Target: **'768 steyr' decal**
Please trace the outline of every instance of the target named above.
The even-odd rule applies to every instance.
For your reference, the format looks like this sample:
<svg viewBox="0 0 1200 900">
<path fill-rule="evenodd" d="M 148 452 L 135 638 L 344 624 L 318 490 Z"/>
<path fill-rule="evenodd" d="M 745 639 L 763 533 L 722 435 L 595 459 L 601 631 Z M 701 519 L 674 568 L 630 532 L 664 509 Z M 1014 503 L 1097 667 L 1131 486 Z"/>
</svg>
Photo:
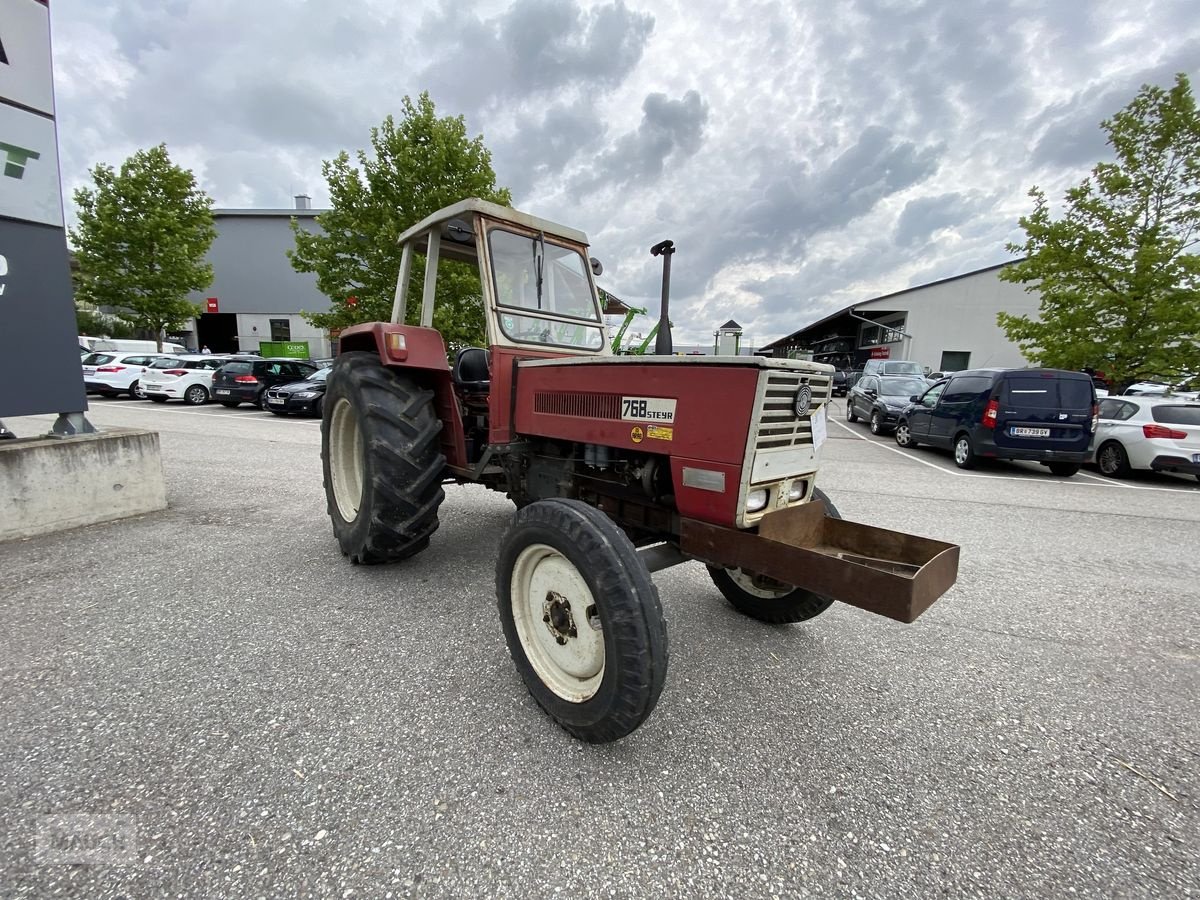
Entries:
<svg viewBox="0 0 1200 900">
<path fill-rule="evenodd" d="M 631 421 L 650 421 L 670 424 L 674 422 L 676 405 L 677 400 L 673 399 L 639 397 L 622 397 L 621 408 L 621 419 Z"/>
</svg>

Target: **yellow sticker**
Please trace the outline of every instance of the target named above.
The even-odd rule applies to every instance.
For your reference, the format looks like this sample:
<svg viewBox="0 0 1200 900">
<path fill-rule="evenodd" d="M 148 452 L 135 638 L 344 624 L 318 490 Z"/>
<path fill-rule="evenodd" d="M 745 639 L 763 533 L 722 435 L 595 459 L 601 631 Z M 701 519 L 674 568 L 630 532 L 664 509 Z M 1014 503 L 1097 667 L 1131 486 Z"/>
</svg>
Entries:
<svg viewBox="0 0 1200 900">
<path fill-rule="evenodd" d="M 636 426 L 631 429 L 630 436 L 632 441 L 636 443 L 641 443 L 644 438 L 644 434 L 643 430 L 640 426 Z"/>
<path fill-rule="evenodd" d="M 654 439 L 669 441 L 673 440 L 673 428 L 665 426 L 651 425 L 647 427 L 647 436 Z"/>
</svg>

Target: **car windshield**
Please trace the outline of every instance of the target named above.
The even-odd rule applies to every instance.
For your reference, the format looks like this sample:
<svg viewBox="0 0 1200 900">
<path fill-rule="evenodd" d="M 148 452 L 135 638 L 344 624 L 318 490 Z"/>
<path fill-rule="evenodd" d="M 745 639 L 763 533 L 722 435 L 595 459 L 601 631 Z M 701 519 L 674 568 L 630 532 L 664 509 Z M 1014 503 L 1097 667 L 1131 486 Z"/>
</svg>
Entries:
<svg viewBox="0 0 1200 900">
<path fill-rule="evenodd" d="M 500 324 L 506 335 L 516 341 L 547 344 L 598 351 L 603 343 L 600 314 L 587 273 L 587 262 L 577 249 L 558 245 L 537 237 L 518 234 L 502 229 L 491 229 L 488 237 L 497 305 L 501 307 Z"/>
<path fill-rule="evenodd" d="M 880 379 L 881 383 L 880 394 L 888 396 L 908 397 L 921 394 L 928 386 L 927 382 L 922 379 L 901 377 L 885 377 Z"/>
<path fill-rule="evenodd" d="M 912 362 L 890 362 L 888 363 L 883 363 L 880 369 L 880 374 L 891 375 L 910 375 L 923 376 L 924 372 L 922 368 L 918 363 Z"/>
<path fill-rule="evenodd" d="M 321 368 L 307 377 L 307 381 L 318 382 L 325 382 L 329 375 L 331 369 L 327 368 Z"/>
</svg>

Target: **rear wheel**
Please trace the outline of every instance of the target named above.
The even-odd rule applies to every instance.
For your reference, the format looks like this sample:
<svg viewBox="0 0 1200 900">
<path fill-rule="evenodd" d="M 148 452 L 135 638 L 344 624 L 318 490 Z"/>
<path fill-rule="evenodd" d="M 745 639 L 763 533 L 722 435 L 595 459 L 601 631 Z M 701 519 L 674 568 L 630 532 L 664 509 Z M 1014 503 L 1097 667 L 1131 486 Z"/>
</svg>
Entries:
<svg viewBox="0 0 1200 900">
<path fill-rule="evenodd" d="M 1101 445 L 1096 456 L 1097 465 L 1101 473 L 1106 476 L 1116 478 L 1125 478 L 1130 474 L 1131 468 L 1127 454 L 1122 445 L 1115 441 L 1110 441 Z"/>
<path fill-rule="evenodd" d="M 254 405 L 261 411 L 267 411 L 269 408 L 267 400 L 266 388 L 265 390 L 260 391 L 256 398 Z"/>
<path fill-rule="evenodd" d="M 185 403 L 192 405 L 202 405 L 208 402 L 209 398 L 208 390 L 203 385 L 192 385 L 185 391 L 184 398 Z"/>
<path fill-rule="evenodd" d="M 968 435 L 965 433 L 961 433 L 955 438 L 954 447 L 954 459 L 957 466 L 963 469 L 973 469 L 976 464 L 976 457 Z"/>
<path fill-rule="evenodd" d="M 146 394 L 140 383 L 140 380 L 136 380 L 131 383 L 128 391 L 130 398 L 142 400 L 146 399 Z"/>
<path fill-rule="evenodd" d="M 813 618 L 828 609 L 834 601 L 830 598 L 742 569 L 731 569 L 708 566 L 710 577 L 729 603 L 740 613 L 768 624 L 789 624 Z M 821 490 L 815 489 L 812 497 L 825 503 L 825 514 L 830 517 L 840 519 L 840 512 Z"/>
<path fill-rule="evenodd" d="M 1051 473 L 1057 476 L 1066 477 L 1072 477 L 1079 471 L 1080 467 L 1078 464 L 1061 462 L 1052 462 L 1047 465 Z"/>
<path fill-rule="evenodd" d="M 334 532 L 343 553 L 358 565 L 399 561 L 425 549 L 439 524 L 437 510 L 445 496 L 441 484 L 445 461 L 437 441 L 442 425 L 434 410 L 434 394 L 407 376 L 384 367 L 375 353 L 356 351 L 339 355 L 329 382 L 322 421 L 322 458 L 325 490 Z"/>
<path fill-rule="evenodd" d="M 604 513 L 579 501 L 557 498 L 533 503 L 518 512 L 501 543 L 496 578 L 499 612 L 509 651 L 531 695 L 560 726 L 579 739 L 593 743 L 613 742 L 635 730 L 652 713 L 664 684 L 668 660 L 667 634 L 658 593 L 647 569 L 627 536 Z"/>
</svg>

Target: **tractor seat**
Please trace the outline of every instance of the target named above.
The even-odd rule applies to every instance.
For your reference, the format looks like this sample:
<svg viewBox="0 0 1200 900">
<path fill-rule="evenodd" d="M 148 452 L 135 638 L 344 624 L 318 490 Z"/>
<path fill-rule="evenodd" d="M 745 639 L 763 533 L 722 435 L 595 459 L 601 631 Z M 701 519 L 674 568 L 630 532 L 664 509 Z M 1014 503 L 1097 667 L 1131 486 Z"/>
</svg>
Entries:
<svg viewBox="0 0 1200 900">
<path fill-rule="evenodd" d="M 487 394 L 490 389 L 490 353 L 487 349 L 476 347 L 468 347 L 458 351 L 452 372 L 454 384 L 467 394 Z"/>
</svg>

